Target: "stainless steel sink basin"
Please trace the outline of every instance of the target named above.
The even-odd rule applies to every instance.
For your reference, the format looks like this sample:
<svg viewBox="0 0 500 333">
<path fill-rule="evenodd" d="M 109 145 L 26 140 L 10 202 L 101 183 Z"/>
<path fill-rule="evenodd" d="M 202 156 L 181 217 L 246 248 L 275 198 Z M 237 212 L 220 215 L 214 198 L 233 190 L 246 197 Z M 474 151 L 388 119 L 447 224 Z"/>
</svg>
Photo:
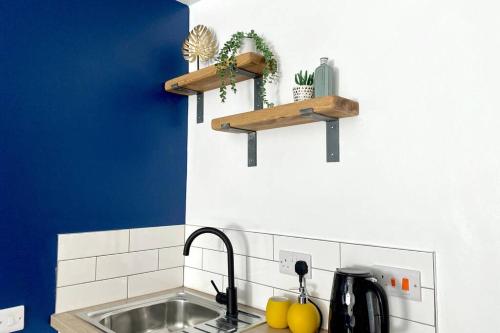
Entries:
<svg viewBox="0 0 500 333">
<path fill-rule="evenodd" d="M 110 333 L 164 333 L 168 332 L 191 333 L 230 333 L 239 332 L 259 324 L 265 321 L 261 316 L 240 311 L 237 321 L 225 317 L 225 308 L 216 303 L 188 293 L 178 293 L 149 299 L 97 311 L 78 313 L 79 317 L 105 332 Z"/>
</svg>

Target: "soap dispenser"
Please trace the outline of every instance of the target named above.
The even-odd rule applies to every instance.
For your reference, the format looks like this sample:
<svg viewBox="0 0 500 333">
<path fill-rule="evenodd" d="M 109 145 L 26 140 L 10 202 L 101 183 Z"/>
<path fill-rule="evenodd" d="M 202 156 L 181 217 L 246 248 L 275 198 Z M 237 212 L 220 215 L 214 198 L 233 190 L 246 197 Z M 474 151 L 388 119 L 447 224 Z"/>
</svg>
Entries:
<svg viewBox="0 0 500 333">
<path fill-rule="evenodd" d="M 321 326 L 322 318 L 317 305 L 310 300 L 307 294 L 306 285 L 306 280 L 304 276 L 308 273 L 308 268 L 307 263 L 303 261 L 298 261 L 295 265 L 295 271 L 299 276 L 299 294 L 297 303 L 292 304 L 288 312 L 287 317 L 289 328 L 292 333 L 316 333 Z"/>
</svg>

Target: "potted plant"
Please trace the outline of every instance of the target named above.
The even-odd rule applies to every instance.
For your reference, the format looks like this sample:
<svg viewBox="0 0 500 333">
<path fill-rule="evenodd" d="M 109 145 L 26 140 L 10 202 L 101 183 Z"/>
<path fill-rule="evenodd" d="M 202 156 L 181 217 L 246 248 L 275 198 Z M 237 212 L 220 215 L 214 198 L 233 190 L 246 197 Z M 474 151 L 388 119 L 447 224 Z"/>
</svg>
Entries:
<svg viewBox="0 0 500 333">
<path fill-rule="evenodd" d="M 262 54 L 265 60 L 265 64 L 262 75 L 263 83 L 259 92 L 257 92 L 262 99 L 264 105 L 271 106 L 267 99 L 265 85 L 274 81 L 277 77 L 277 70 L 278 66 L 277 61 L 272 51 L 263 38 L 252 30 L 248 33 L 242 32 L 237 32 L 231 36 L 221 49 L 217 57 L 215 65 L 220 79 L 220 97 L 223 104 L 226 100 L 227 94 L 227 85 L 230 85 L 232 91 L 235 93 L 237 92 L 235 79 L 236 75 L 236 57 L 239 53 L 241 47 L 246 39 L 253 39 L 257 51 Z"/>
<path fill-rule="evenodd" d="M 295 102 L 310 99 L 314 96 L 314 73 L 308 74 L 307 69 L 303 76 L 302 69 L 300 72 L 295 74 L 295 82 L 298 86 L 293 87 L 293 97 Z"/>
</svg>

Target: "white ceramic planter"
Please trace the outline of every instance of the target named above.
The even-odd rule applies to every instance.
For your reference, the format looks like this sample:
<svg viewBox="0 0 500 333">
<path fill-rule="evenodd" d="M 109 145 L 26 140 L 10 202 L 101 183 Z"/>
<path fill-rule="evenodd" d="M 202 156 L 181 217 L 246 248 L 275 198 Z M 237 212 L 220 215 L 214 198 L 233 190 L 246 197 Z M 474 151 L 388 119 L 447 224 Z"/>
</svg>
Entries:
<svg viewBox="0 0 500 333">
<path fill-rule="evenodd" d="M 257 53 L 257 50 L 255 40 L 252 38 L 248 38 L 244 37 L 242 41 L 242 45 L 239 50 L 239 54 L 241 54 L 251 52 Z"/>
<path fill-rule="evenodd" d="M 302 101 L 305 100 L 310 99 L 313 97 L 314 93 L 314 86 L 302 85 L 304 86 L 297 86 L 293 87 L 293 96 L 294 102 Z"/>
</svg>

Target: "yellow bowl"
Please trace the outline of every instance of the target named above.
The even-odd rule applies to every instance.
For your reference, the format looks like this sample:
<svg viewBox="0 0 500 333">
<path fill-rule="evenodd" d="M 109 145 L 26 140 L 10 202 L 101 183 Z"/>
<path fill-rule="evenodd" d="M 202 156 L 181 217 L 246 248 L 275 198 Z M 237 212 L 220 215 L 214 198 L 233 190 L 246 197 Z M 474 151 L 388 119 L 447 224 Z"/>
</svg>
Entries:
<svg viewBox="0 0 500 333">
<path fill-rule="evenodd" d="M 288 327 L 287 318 L 288 311 L 291 304 L 288 298 L 284 297 L 276 296 L 269 298 L 266 309 L 266 317 L 267 323 L 270 327 L 279 329 L 283 329 Z"/>
</svg>

